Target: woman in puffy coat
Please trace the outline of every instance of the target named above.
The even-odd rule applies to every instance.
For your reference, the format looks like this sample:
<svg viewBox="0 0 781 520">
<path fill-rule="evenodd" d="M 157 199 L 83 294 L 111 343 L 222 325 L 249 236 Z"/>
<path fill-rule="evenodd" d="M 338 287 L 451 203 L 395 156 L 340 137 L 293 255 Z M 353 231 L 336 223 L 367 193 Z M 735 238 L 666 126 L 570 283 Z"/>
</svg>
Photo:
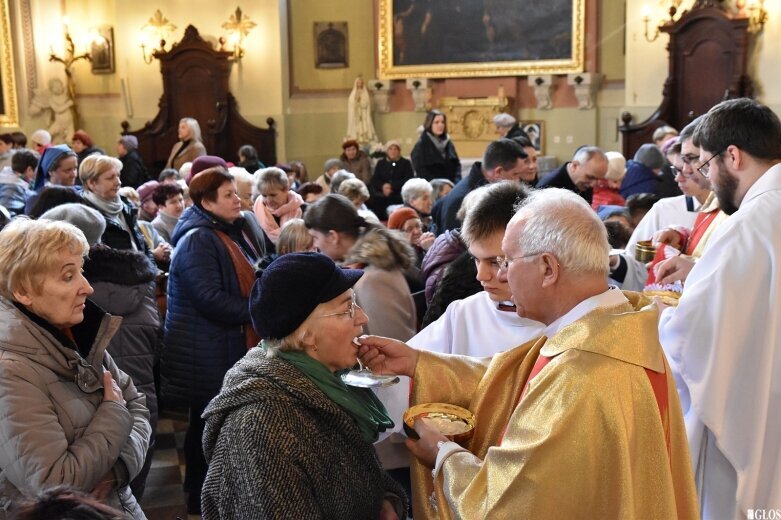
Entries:
<svg viewBox="0 0 781 520">
<path fill-rule="evenodd" d="M 189 407 L 190 419 L 184 445 L 186 468 L 184 487 L 188 494 L 188 513 L 200 513 L 200 495 L 207 468 L 202 449 L 203 420 L 201 416 L 206 405 L 220 390 L 225 374 L 258 340 L 251 323 L 248 307 L 249 292 L 255 279 L 254 265 L 259 259 L 258 248 L 244 228 L 245 224 L 233 176 L 221 165 L 203 171 L 193 178 L 189 188 L 194 205 L 183 213 L 172 237 L 174 248 L 168 284 L 168 305 L 164 329 L 165 345 L 161 367 L 162 384 L 161 391 L 166 403 Z"/>
<path fill-rule="evenodd" d="M 23 494 L 35 494 L 54 486 L 69 485 L 91 494 L 104 503 L 123 510 L 136 519 L 146 518 L 127 485 L 141 470 L 147 452 L 151 430 L 144 395 L 138 392 L 131 378 L 117 366 L 106 350 L 122 319 L 107 314 L 87 299 L 94 291 L 80 272 L 88 245 L 83 233 L 70 224 L 45 220 L 16 220 L 0 232 L 0 423 L 0 508 L 5 509 Z"/>
</svg>

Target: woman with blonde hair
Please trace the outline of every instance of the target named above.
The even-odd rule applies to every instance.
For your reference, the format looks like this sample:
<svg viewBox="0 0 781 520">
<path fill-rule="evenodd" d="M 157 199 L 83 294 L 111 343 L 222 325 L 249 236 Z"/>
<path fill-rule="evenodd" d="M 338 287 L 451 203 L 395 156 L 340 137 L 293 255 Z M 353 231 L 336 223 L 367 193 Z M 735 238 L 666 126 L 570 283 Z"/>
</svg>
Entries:
<svg viewBox="0 0 781 520">
<path fill-rule="evenodd" d="M 196 119 L 189 117 L 185 117 L 180 120 L 178 127 L 178 137 L 179 141 L 174 145 L 165 166 L 167 168 L 173 168 L 179 170 L 185 163 L 194 161 L 195 158 L 208 154 L 202 142 L 201 129 Z"/>
<path fill-rule="evenodd" d="M 292 219 L 302 217 L 301 206 L 304 200 L 295 192 L 290 190 L 288 176 L 281 168 L 271 167 L 260 170 L 255 174 L 257 181 L 256 187 L 259 195 L 254 204 L 254 213 L 262 229 L 273 244 L 277 243 L 282 225 Z"/>
<path fill-rule="evenodd" d="M 17 219 L 0 232 L 0 409 L 4 410 L 0 423 L 0 509 L 7 509 L 8 502 L 61 485 L 69 485 L 129 514 L 133 519 L 146 519 L 128 485 L 143 467 L 151 433 L 145 396 L 137 390 L 131 378 L 117 366 L 106 349 L 122 319 L 106 313 L 87 298 L 94 292 L 81 271 L 89 246 L 83 233 L 71 224 L 46 220 Z"/>
<path fill-rule="evenodd" d="M 278 256 L 291 253 L 300 252 L 312 252 L 316 251 L 313 239 L 306 228 L 304 220 L 299 218 L 288 221 L 282 228 L 276 247 Z"/>
<path fill-rule="evenodd" d="M 112 248 L 117 249 L 131 249 L 149 254 L 149 249 L 142 233 L 138 225 L 138 209 L 118 194 L 121 186 L 120 175 L 122 164 L 118 159 L 103 155 L 92 155 L 85 158 L 79 167 L 79 176 L 83 186 L 83 197 L 87 205 L 96 209 L 106 218 L 106 229 L 102 237 L 102 242 Z M 170 257 L 170 247 L 161 243 L 151 253 L 158 262 L 167 262 Z"/>
</svg>

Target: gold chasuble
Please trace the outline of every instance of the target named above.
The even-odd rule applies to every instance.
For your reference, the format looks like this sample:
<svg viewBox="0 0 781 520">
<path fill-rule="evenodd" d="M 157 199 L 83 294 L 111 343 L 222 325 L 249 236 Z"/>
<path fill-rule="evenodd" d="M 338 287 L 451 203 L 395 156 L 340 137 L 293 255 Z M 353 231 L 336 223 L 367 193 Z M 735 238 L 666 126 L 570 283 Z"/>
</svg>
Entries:
<svg viewBox="0 0 781 520">
<path fill-rule="evenodd" d="M 645 519 L 698 519 L 699 513 L 682 413 L 674 381 L 658 340 L 656 307 L 639 308 L 650 301 L 635 293 L 624 293 L 631 303 L 597 309 L 553 335 L 484 359 L 420 352 L 411 397 L 411 403 L 444 402 L 466 407 L 476 415 L 476 430 L 465 451 L 457 451 L 445 459 L 436 482 L 436 511 L 431 503 L 432 472 L 414 460 L 412 468 L 415 519 L 550 519 L 554 518 Z M 536 375 L 528 379 L 539 357 L 540 362 Z"/>
</svg>

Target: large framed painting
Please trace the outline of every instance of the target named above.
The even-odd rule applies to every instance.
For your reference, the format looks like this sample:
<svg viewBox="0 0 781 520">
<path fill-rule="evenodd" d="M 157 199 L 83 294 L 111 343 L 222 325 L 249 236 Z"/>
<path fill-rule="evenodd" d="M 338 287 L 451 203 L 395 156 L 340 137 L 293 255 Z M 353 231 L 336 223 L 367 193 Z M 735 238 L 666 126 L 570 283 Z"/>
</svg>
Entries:
<svg viewBox="0 0 781 520">
<path fill-rule="evenodd" d="M 510 76 L 549 73 L 565 74 L 583 71 L 584 61 L 585 0 L 380 0 L 379 46 L 380 76 L 386 80 L 410 77 L 442 78 L 455 77 Z"/>
<path fill-rule="evenodd" d="M 14 76 L 13 56 L 14 56 L 12 44 L 10 20 L 8 4 L 8 0 L 0 0 L 0 90 L 0 126 L 5 127 L 14 127 L 18 126 L 17 100 Z"/>
</svg>

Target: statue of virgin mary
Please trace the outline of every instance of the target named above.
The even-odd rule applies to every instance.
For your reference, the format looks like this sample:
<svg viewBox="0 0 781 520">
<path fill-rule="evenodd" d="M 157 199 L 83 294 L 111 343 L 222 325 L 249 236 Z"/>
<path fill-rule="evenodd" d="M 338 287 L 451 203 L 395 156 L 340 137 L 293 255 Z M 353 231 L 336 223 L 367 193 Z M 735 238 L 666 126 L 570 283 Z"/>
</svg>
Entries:
<svg viewBox="0 0 781 520">
<path fill-rule="evenodd" d="M 353 88 L 348 99 L 348 124 L 346 138 L 356 140 L 360 143 L 370 143 L 378 140 L 371 116 L 371 100 L 367 89 L 361 76 L 355 79 Z"/>
</svg>

